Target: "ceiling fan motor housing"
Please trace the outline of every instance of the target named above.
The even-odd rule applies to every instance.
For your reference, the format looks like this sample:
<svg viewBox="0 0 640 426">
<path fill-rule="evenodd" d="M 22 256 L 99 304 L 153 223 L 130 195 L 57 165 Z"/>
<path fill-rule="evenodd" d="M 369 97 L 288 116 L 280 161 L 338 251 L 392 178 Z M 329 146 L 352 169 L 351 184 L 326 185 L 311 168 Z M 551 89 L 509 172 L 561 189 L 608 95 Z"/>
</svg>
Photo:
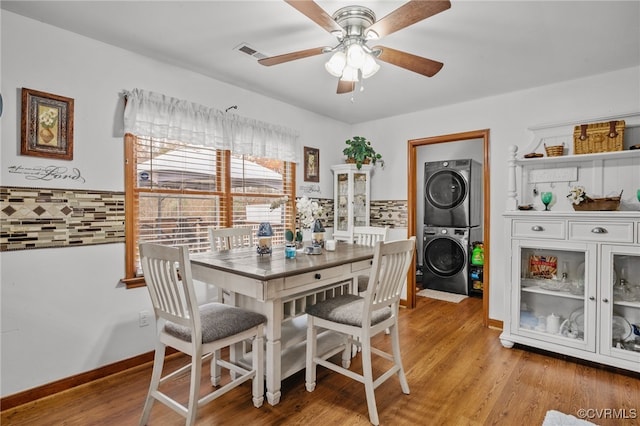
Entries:
<svg viewBox="0 0 640 426">
<path fill-rule="evenodd" d="M 371 9 L 361 6 L 348 6 L 340 9 L 335 12 L 332 17 L 340 27 L 342 27 L 345 32 L 338 37 L 339 38 L 345 37 L 346 38 L 352 37 L 365 38 L 365 30 L 377 20 L 375 14 Z"/>
</svg>

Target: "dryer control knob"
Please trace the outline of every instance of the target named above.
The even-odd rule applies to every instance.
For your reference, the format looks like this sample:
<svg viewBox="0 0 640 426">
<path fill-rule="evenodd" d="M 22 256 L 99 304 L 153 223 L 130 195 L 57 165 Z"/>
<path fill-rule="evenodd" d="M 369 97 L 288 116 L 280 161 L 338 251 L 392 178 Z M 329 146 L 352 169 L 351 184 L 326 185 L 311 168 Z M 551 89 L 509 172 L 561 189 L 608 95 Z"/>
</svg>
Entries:
<svg viewBox="0 0 640 426">
<path fill-rule="evenodd" d="M 441 164 L 445 167 L 448 167 L 449 163 L 448 161 L 445 161 Z"/>
<path fill-rule="evenodd" d="M 448 232 L 448 230 L 446 229 L 442 229 L 440 232 L 443 234 L 447 234 Z"/>
</svg>

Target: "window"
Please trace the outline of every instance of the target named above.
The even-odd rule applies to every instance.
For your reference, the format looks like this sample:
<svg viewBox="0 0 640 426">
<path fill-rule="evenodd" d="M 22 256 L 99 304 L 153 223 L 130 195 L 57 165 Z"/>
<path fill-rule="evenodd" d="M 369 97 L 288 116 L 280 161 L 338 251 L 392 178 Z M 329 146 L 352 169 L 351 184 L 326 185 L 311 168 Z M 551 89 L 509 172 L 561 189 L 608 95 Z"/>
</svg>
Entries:
<svg viewBox="0 0 640 426">
<path fill-rule="evenodd" d="M 235 155 L 230 152 L 201 146 L 188 145 L 180 142 L 137 137 L 127 133 L 125 137 L 126 155 L 125 179 L 126 183 L 126 276 L 124 280 L 128 287 L 143 285 L 137 247 L 140 242 L 152 242 L 170 245 L 187 245 L 192 253 L 209 250 L 208 227 L 249 227 L 255 232 L 261 222 L 270 221 L 274 230 L 274 244 L 284 243 L 284 230 L 293 227 L 294 213 L 295 163 L 242 155 Z"/>
</svg>

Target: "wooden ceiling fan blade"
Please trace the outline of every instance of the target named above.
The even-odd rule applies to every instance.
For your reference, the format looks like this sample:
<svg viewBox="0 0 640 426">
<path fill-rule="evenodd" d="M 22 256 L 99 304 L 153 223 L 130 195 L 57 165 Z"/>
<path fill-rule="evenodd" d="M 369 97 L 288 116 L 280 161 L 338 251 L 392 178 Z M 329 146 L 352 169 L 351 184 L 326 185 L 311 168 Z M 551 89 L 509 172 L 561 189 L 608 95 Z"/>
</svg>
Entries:
<svg viewBox="0 0 640 426">
<path fill-rule="evenodd" d="M 270 66 L 279 64 L 295 60 L 322 54 L 324 53 L 324 47 L 318 47 L 320 48 L 315 48 L 283 54 L 265 58 L 258 60 L 259 63 L 265 66 Z"/>
<path fill-rule="evenodd" d="M 352 81 L 348 81 L 338 80 L 337 94 L 339 94 L 348 93 L 354 91 L 355 89 L 356 82 Z"/>
<path fill-rule="evenodd" d="M 450 8 L 452 4 L 447 0 L 443 1 L 435 0 L 413 0 L 406 3 L 368 27 L 367 32 L 374 31 L 380 38 L 390 34 L 439 13 Z"/>
<path fill-rule="evenodd" d="M 382 46 L 375 46 L 374 50 L 380 49 L 381 53 L 378 57 L 379 60 L 395 65 L 420 74 L 431 77 L 437 73 L 443 67 L 443 63 L 433 60 L 418 56 L 405 52 Z"/>
<path fill-rule="evenodd" d="M 318 4 L 311 0 L 284 0 L 290 5 L 303 14 L 330 33 L 335 31 L 342 32 L 343 30 L 330 15 L 325 12 Z"/>
</svg>

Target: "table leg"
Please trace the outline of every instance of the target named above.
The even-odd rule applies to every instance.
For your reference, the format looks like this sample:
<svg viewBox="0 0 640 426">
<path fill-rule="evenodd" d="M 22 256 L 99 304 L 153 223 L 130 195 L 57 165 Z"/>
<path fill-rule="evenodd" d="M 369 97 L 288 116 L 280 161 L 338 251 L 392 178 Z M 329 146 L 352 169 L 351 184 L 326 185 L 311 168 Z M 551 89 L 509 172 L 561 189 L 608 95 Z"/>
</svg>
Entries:
<svg viewBox="0 0 640 426">
<path fill-rule="evenodd" d="M 276 405 L 280 402 L 281 392 L 281 338 L 282 314 L 282 303 L 280 299 L 266 301 L 264 304 L 264 313 L 268 320 L 266 326 L 266 367 L 265 371 L 266 377 L 266 394 L 268 403 L 272 405 Z"/>
</svg>

